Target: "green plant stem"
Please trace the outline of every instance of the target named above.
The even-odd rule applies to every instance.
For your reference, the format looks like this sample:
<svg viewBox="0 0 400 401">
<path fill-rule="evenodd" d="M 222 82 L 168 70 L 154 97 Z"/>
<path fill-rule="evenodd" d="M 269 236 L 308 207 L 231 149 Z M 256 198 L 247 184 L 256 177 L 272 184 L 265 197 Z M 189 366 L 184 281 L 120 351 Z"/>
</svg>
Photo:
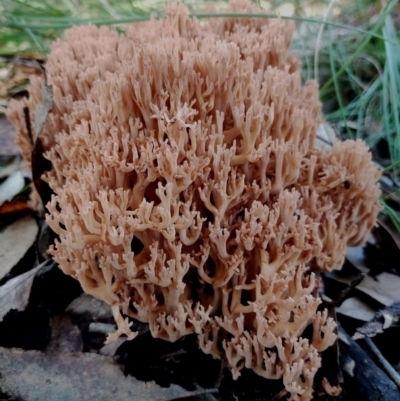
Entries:
<svg viewBox="0 0 400 401">
<path fill-rule="evenodd" d="M 343 121 L 349 138 L 353 139 L 353 136 L 347 124 L 342 97 L 337 78 L 337 74 L 336 72 L 335 65 L 333 57 L 332 40 L 329 40 L 329 57 L 333 80 L 335 89 L 336 97 L 338 102 L 341 115 Z M 329 33 L 331 37 L 331 27 L 329 27 Z"/>
<path fill-rule="evenodd" d="M 27 20 L 23 23 L 15 21 L 8 21 L 6 26 L 22 29 L 23 26 L 28 26 L 32 29 L 65 29 L 75 25 L 91 24 L 98 25 L 110 25 L 146 21 L 150 19 L 149 15 L 139 16 L 116 19 L 105 18 L 91 19 L 72 19 L 69 17 L 55 17 L 50 19 L 47 17 L 29 17 L 29 22 Z M 200 19 L 209 18 L 227 18 L 231 17 L 244 18 L 267 18 L 274 19 L 279 18 L 285 20 L 292 20 L 312 23 L 321 24 L 321 19 L 297 16 L 280 16 L 276 14 L 260 13 L 191 13 L 190 16 Z M 361 34 L 383 40 L 387 40 L 393 44 L 399 46 L 399 43 L 390 39 L 385 39 L 383 36 L 376 33 L 377 29 L 370 31 L 333 21 L 324 21 L 325 25 L 342 28 Z M 159 18 L 163 15 L 159 15 L 154 18 Z M 7 20 L 7 13 L 4 14 Z M 53 20 L 58 22 L 48 22 Z M 391 1 L 396 3 L 396 0 Z M 30 22 L 36 20 L 36 22 Z"/>
<path fill-rule="evenodd" d="M 392 0 L 380 16 L 376 24 L 372 30 L 352 55 L 343 65 L 336 73 L 336 78 L 342 74 L 346 69 L 361 53 L 368 44 L 371 41 L 372 37 L 376 37 L 376 32 L 381 28 L 384 23 L 386 18 L 390 13 L 393 9 L 396 4 L 397 4 L 397 0 Z M 320 89 L 321 92 L 325 91 L 334 81 L 334 79 L 332 76 Z M 385 37 L 381 37 L 382 40 L 386 41 Z"/>
<path fill-rule="evenodd" d="M 400 232 L 400 219 L 396 212 L 387 204 L 383 198 L 381 198 L 380 201 L 381 203 L 384 207 L 387 214 L 398 231 Z"/>
<path fill-rule="evenodd" d="M 386 174 L 394 169 L 399 166 L 400 166 L 400 160 L 397 161 L 393 163 L 389 166 L 382 170 L 382 174 Z"/>
</svg>

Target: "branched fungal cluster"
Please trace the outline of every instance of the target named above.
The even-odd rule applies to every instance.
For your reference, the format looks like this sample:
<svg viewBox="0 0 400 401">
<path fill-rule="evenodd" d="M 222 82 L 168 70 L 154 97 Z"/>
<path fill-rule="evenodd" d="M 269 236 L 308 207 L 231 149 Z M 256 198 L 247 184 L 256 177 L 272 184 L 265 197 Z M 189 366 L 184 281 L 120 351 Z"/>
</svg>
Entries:
<svg viewBox="0 0 400 401">
<path fill-rule="evenodd" d="M 191 18 L 183 5 L 173 4 L 166 7 L 166 18 L 132 25 L 123 36 L 105 27 L 84 26 L 71 29 L 53 45 L 46 67 L 47 77 L 54 90 L 54 106 L 40 135 L 53 169 L 45 177 L 55 194 L 48 206 L 47 222 L 60 238 L 50 252 L 64 272 L 78 279 L 84 291 L 111 304 L 118 328 L 110 340 L 124 334 L 134 339 L 127 316 L 149 323 L 152 336 L 172 341 L 196 332 L 201 350 L 218 358 L 224 358 L 236 379 L 245 366 L 265 378 L 282 380 L 291 400 L 307 401 L 312 398 L 314 376 L 321 364 L 320 353 L 335 342 L 335 324 L 325 311 L 316 311 L 321 302 L 314 272 L 341 268 L 346 246 L 363 243 L 379 212 L 379 174 L 363 141 L 336 142 L 328 152 L 313 146 L 321 115 L 316 82 L 301 83 L 298 60 L 288 52 L 294 24 L 278 20 L 231 18 L 212 19 L 203 23 Z M 28 162 L 32 151 L 24 121 L 23 106 L 28 106 L 34 122 L 36 106 L 42 101 L 42 78 L 33 78 L 28 99 L 13 103 L 8 115 L 18 129 L 20 145 Z M 257 12 L 257 7 L 240 0 L 230 3 L 230 12 Z M 314 326 L 310 339 L 301 336 L 308 325 Z"/>
</svg>

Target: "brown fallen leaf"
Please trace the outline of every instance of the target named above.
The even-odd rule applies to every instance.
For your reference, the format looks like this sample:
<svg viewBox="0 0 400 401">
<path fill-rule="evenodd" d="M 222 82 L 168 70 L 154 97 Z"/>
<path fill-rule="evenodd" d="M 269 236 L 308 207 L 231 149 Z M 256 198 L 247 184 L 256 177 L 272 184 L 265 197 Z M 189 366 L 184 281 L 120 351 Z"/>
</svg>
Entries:
<svg viewBox="0 0 400 401">
<path fill-rule="evenodd" d="M 178 398 L 183 398 L 203 393 L 212 392 L 217 390 L 200 390 L 196 392 L 188 391 L 176 385 L 172 385 L 165 389 L 152 382 L 142 382 L 130 376 L 126 377 L 115 362 L 111 358 L 92 353 L 66 353 L 48 354 L 38 351 L 25 351 L 18 349 L 0 348 L 1 371 L 0 380 L 0 387 L 2 391 L 14 397 L 18 397 L 27 401 L 41 401 L 45 400 L 52 401 L 60 400 L 65 401 L 110 401 L 169 401 Z"/>
<path fill-rule="evenodd" d="M 76 298 L 70 303 L 66 309 L 66 312 L 76 315 L 90 314 L 93 319 L 113 319 L 112 311 L 110 306 L 103 301 L 85 293 L 83 293 L 78 297 Z"/>
<path fill-rule="evenodd" d="M 20 152 L 18 147 L 15 143 L 15 131 L 13 125 L 4 117 L 0 117 L 0 155 L 5 156 L 18 155 Z"/>
<path fill-rule="evenodd" d="M 42 263 L 33 269 L 10 280 L 0 287 L 0 322 L 2 321 L 4 316 L 11 310 L 13 309 L 21 311 L 25 309 L 29 299 L 31 287 L 34 279 L 36 275 L 41 269 L 45 267 L 45 263 Z"/>
<path fill-rule="evenodd" d="M 88 331 L 93 333 L 97 333 L 101 334 L 108 335 L 116 331 L 117 328 L 115 324 L 109 323 L 97 322 L 93 322 L 89 324 Z"/>
<path fill-rule="evenodd" d="M 366 264 L 365 255 L 365 250 L 364 252 L 365 245 L 361 245 L 363 246 L 353 247 L 347 247 L 346 250 L 346 259 L 356 268 L 361 272 L 364 273 L 368 273 L 370 269 Z"/>
<path fill-rule="evenodd" d="M 366 303 L 356 297 L 352 297 L 345 300 L 336 310 L 337 313 L 355 319 L 366 322 L 370 321 L 374 317 L 376 310 Z"/>
<path fill-rule="evenodd" d="M 0 207 L 0 215 L 4 216 L 5 215 L 11 215 L 19 213 L 26 211 L 31 210 L 28 200 L 18 199 L 15 200 L 11 202 L 7 202 L 3 203 Z"/>
<path fill-rule="evenodd" d="M 13 95 L 17 93 L 26 88 L 29 82 L 29 75 L 23 71 L 16 69 L 10 62 L 7 67 L 2 70 L 3 74 L 0 78 L 0 97 L 4 99 L 9 99 Z"/>
<path fill-rule="evenodd" d="M 33 52 L 28 54 L 28 53 L 24 54 L 23 57 L 3 56 L 0 57 L 0 62 L 6 63 L 10 63 L 13 67 L 25 73 L 28 77 L 33 74 L 41 74 L 41 66 L 44 64 L 43 55 L 38 52 Z"/>
<path fill-rule="evenodd" d="M 338 340 L 337 338 L 333 345 L 325 350 L 322 354 L 321 368 L 316 377 L 314 383 L 318 393 L 323 394 L 328 393 L 334 401 L 333 397 L 338 395 L 341 391 L 341 386 L 343 379 L 340 369 L 339 358 L 339 349 Z M 328 317 L 333 319 L 337 325 L 336 306 L 335 300 L 334 302 L 323 302 L 323 306 L 327 308 L 328 312 Z"/>
<path fill-rule="evenodd" d="M 398 249 L 400 249 L 400 234 L 398 230 L 394 226 L 391 220 L 386 216 L 381 217 L 378 221 L 379 226 L 383 228 L 388 234 L 396 244 Z"/>
<path fill-rule="evenodd" d="M 38 232 L 38 226 L 35 219 L 30 215 L 25 215 L 7 227 L 2 231 L 0 231 L 0 280 L 19 262 L 34 243 Z"/>
<path fill-rule="evenodd" d="M 22 171 L 16 171 L 8 177 L 0 185 L 0 207 L 5 201 L 10 201 L 19 193 L 20 193 L 25 186 L 25 180 L 21 172 Z"/>
<path fill-rule="evenodd" d="M 400 249 L 394 237 L 394 233 L 390 232 L 389 229 L 379 222 L 377 226 L 373 228 L 372 234 L 373 234 L 375 241 L 374 243 L 367 243 L 365 249 L 365 254 L 366 264 L 370 269 L 369 275 L 376 276 L 383 272 L 392 273 L 396 275 L 400 275 L 400 266 L 398 262 L 400 255 Z"/>
<path fill-rule="evenodd" d="M 116 353 L 118 349 L 123 343 L 127 341 L 126 337 L 120 337 L 110 342 L 105 345 L 99 350 L 99 354 L 106 356 L 113 357 Z"/>
<path fill-rule="evenodd" d="M 399 233 L 396 229 L 392 229 L 389 223 L 390 219 L 388 222 L 384 218 L 380 218 L 378 221 L 378 225 L 377 226 L 374 230 L 374 232 L 377 232 L 376 236 L 378 236 L 381 242 L 387 244 L 388 242 L 390 246 L 398 252 L 400 253 L 400 238 Z"/>
<path fill-rule="evenodd" d="M 389 273 L 400 274 L 400 268 L 396 262 L 400 257 L 400 250 L 399 243 L 397 243 L 397 233 L 391 230 L 389 226 L 381 219 L 379 219 L 377 226 L 374 227 L 371 232 L 366 243 L 361 246 L 355 247 L 348 247 L 346 250 L 346 259 L 353 266 L 363 273 L 368 273 L 372 276 L 376 276 L 385 271 Z"/>
<path fill-rule="evenodd" d="M 40 135 L 49 113 L 53 106 L 53 93 L 52 86 L 48 85 L 46 73 L 45 69 L 37 61 L 32 61 L 32 64 L 35 65 L 35 69 L 44 75 L 44 79 L 42 89 L 42 102 L 36 108 L 35 113 L 34 126 L 33 128 L 30 119 L 30 114 L 28 106 L 23 108 L 25 119 L 26 128 L 33 146 L 31 158 L 31 170 L 30 172 L 34 186 L 42 201 L 42 205 L 46 205 L 50 200 L 52 193 L 47 183 L 42 180 L 42 175 L 51 169 L 51 162 L 43 156 L 44 150 L 41 137 Z"/>
<path fill-rule="evenodd" d="M 400 277 L 396 275 L 384 272 L 373 278 L 373 277 L 366 275 L 363 281 L 358 285 L 356 289 L 368 295 L 385 306 L 388 306 L 396 302 L 400 302 Z M 347 274 L 344 272 L 338 272 L 331 272 L 325 275 L 326 277 L 348 285 L 357 278 L 357 274 Z"/>
<path fill-rule="evenodd" d="M 61 314 L 50 318 L 51 337 L 49 342 L 46 348 L 47 353 L 79 352 L 83 352 L 83 340 L 81 332 L 78 327 L 74 324 L 69 316 L 65 314 Z"/>
<path fill-rule="evenodd" d="M 383 309 L 375 314 L 372 319 L 368 319 L 370 320 L 362 326 L 356 329 L 356 333 L 352 336 L 356 340 L 367 337 L 371 338 L 378 334 L 383 332 L 386 329 L 399 322 L 400 316 L 400 303 L 398 302 Z"/>
<path fill-rule="evenodd" d="M 398 388 L 399 390 L 400 388 L 400 376 L 399 374 L 383 355 L 379 349 L 371 339 L 367 337 L 365 340 L 365 345 L 366 343 L 370 350 L 372 352 L 379 362 L 379 363 L 383 368 L 386 372 L 389 377 L 391 378 Z"/>
<path fill-rule="evenodd" d="M 192 397 L 193 401 L 217 401 L 217 397 L 216 399 L 211 393 L 202 393 L 202 394 Z M 185 398 L 187 398 L 186 396 Z"/>
<path fill-rule="evenodd" d="M 49 248 L 54 242 L 56 234 L 55 234 L 44 220 L 42 220 L 40 225 L 39 234 L 37 238 L 36 247 L 39 260 L 44 260 L 52 258 L 48 253 Z"/>
<path fill-rule="evenodd" d="M 22 170 L 24 167 L 25 162 L 22 160 L 20 156 L 8 157 L 4 164 L 2 161 L 2 157 L 0 154 L 0 179 L 5 178 L 14 173 L 15 171 Z"/>
<path fill-rule="evenodd" d="M 43 101 L 37 107 L 35 111 L 34 133 L 35 137 L 34 140 L 38 139 L 46 120 L 49 112 L 53 106 L 53 90 L 51 85 L 48 85 L 47 78 L 44 68 L 43 67 L 44 76 L 44 80 L 42 90 L 42 95 Z"/>
<path fill-rule="evenodd" d="M 376 401 L 392 401 L 400 399 L 400 390 L 392 380 L 386 374 L 371 358 L 357 342 L 355 342 L 340 326 L 339 330 L 340 350 L 340 359 L 342 370 L 350 376 L 345 379 L 347 389 L 352 395 L 346 399 L 353 400 Z"/>
</svg>

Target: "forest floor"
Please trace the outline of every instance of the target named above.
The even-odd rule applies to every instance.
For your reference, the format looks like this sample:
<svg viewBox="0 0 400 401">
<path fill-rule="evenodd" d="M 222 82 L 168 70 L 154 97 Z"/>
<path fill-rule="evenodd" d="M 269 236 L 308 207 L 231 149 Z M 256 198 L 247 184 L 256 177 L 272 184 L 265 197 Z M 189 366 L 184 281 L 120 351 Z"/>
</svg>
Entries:
<svg viewBox="0 0 400 401">
<path fill-rule="evenodd" d="M 29 201 L 32 179 L 14 143 L 15 131 L 4 115 L 11 98 L 25 96 L 30 74 L 36 72 L 36 63 L 44 63 L 50 42 L 62 34 L 64 28 L 85 21 L 116 26 L 123 31 L 127 22 L 143 19 L 160 10 L 160 3 L 93 0 L 87 1 L 41 2 L 18 0 L 4 0 L 0 6 L 0 137 L 0 400 L 18 401 L 23 400 L 134 400 L 285 400 L 281 382 L 265 380 L 245 369 L 236 382 L 224 365 L 199 351 L 195 336 L 188 336 L 174 343 L 153 339 L 146 325 L 134 322 L 138 337 L 132 342 L 123 338 L 104 346 L 106 335 L 116 329 L 109 307 L 100 301 L 83 294 L 78 282 L 63 274 L 46 252 L 53 237 L 42 216 L 31 209 Z M 335 345 L 323 354 L 323 367 L 316 380 L 315 400 L 371 401 L 400 399 L 400 87 L 400 53 L 399 49 L 400 7 L 396 1 L 382 3 L 362 0 L 352 2 L 340 1 L 334 2 L 278 1 L 270 3 L 268 14 L 279 12 L 297 21 L 292 49 L 302 61 L 304 79 L 318 78 L 325 120 L 318 132 L 319 140 L 329 145 L 336 138 L 362 138 L 370 146 L 376 163 L 382 168 L 382 211 L 366 245 L 347 249 L 345 264 L 340 271 L 322 275 L 324 285 L 323 300 L 338 323 L 338 339 Z M 342 386 L 343 392 L 336 397 L 325 395 L 317 386 L 323 376 Z M 194 14 L 201 5 L 188 2 Z"/>
</svg>

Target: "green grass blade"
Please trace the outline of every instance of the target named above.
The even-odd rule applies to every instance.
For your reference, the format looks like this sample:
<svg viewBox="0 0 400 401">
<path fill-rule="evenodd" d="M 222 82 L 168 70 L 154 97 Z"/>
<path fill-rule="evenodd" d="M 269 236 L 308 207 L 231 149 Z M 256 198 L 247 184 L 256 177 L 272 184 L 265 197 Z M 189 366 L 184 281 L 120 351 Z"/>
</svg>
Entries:
<svg viewBox="0 0 400 401">
<path fill-rule="evenodd" d="M 337 72 L 335 78 L 339 77 L 346 69 L 361 53 L 364 49 L 369 43 L 373 37 L 377 37 L 376 32 L 381 28 L 385 21 L 386 17 L 390 14 L 394 7 L 397 3 L 397 0 L 392 0 L 386 7 L 378 19 L 374 27 L 369 34 L 360 45 L 352 55 Z M 323 92 L 334 82 L 334 78 L 332 77 L 320 88 L 321 92 Z M 379 35 L 379 39 L 386 41 L 385 38 Z"/>
</svg>

